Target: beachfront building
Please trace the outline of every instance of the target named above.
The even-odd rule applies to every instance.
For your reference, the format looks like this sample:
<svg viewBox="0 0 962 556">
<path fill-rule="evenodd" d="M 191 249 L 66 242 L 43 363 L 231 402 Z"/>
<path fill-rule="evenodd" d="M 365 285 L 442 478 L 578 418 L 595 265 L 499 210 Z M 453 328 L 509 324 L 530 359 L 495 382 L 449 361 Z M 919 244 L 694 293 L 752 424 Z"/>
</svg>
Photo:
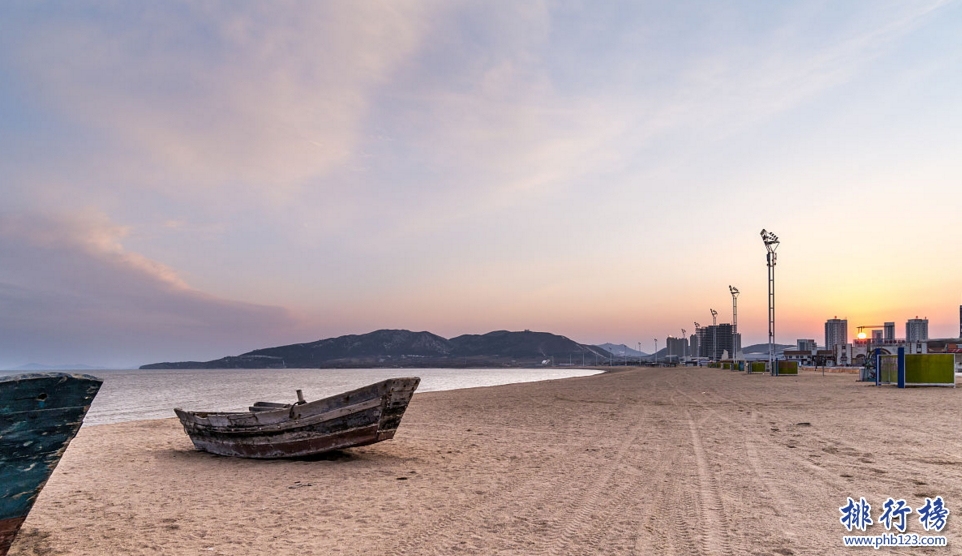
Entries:
<svg viewBox="0 0 962 556">
<path fill-rule="evenodd" d="M 860 345 L 860 351 L 863 360 L 867 349 L 865 345 L 849 343 L 839 343 L 834 345 L 832 350 L 835 362 L 840 366 L 848 366 L 856 363 L 856 345 Z"/>
<path fill-rule="evenodd" d="M 895 322 L 885 322 L 884 325 L 883 341 L 888 342 L 895 341 Z"/>
<path fill-rule="evenodd" d="M 825 349 L 835 350 L 835 346 L 840 345 L 845 345 L 848 343 L 847 326 L 847 319 L 840 319 L 836 318 L 826 320 L 825 327 Z"/>
<path fill-rule="evenodd" d="M 728 357 L 734 359 L 741 348 L 740 334 L 733 334 L 732 325 L 728 323 L 715 325 L 698 328 L 698 335 L 699 357 L 705 357 L 714 360 L 720 360 L 727 350 Z M 714 344 L 717 339 L 717 345 Z"/>
<path fill-rule="evenodd" d="M 909 319 L 906 323 L 906 341 L 910 343 L 928 340 L 928 318 L 920 319 L 917 317 L 914 319 Z"/>
<path fill-rule="evenodd" d="M 666 339 L 666 357 L 670 360 L 674 360 L 679 361 L 688 355 L 688 340 L 685 338 L 676 338 L 672 336 L 668 336 Z"/>
<path fill-rule="evenodd" d="M 835 359 L 834 351 L 830 350 L 821 350 L 817 349 L 807 350 L 799 350 L 785 350 L 783 353 L 783 358 L 792 361 L 796 361 L 801 365 L 809 366 L 816 365 L 834 365 Z"/>
<path fill-rule="evenodd" d="M 814 352 L 817 348 L 816 341 L 813 339 L 797 339 L 797 344 L 796 351 Z"/>
</svg>

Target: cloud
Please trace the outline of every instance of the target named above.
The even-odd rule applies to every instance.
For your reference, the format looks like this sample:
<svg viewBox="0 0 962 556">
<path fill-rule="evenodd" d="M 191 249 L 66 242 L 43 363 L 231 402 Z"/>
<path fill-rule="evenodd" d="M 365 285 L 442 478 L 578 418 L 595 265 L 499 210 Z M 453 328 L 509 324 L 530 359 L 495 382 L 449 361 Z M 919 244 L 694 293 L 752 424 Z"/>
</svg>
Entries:
<svg viewBox="0 0 962 556">
<path fill-rule="evenodd" d="M 389 79 L 396 65 L 418 46 L 430 4 L 425 2 L 226 2 L 125 4 L 82 3 L 33 21 L 30 33 L 19 34 L 16 65 L 25 85 L 56 111 L 79 124 L 106 133 L 129 158 L 112 161 L 112 172 L 124 168 L 127 178 L 175 190 L 189 191 L 197 187 L 255 185 L 263 194 L 283 196 L 308 179 L 320 177 L 351 158 L 360 139 L 370 91 Z"/>
<path fill-rule="evenodd" d="M 124 248 L 122 242 L 130 229 L 110 222 L 99 213 L 0 215 L 0 311 L 0 351 L 4 356 L 0 366 L 31 361 L 60 363 L 87 362 L 106 364 L 128 364 L 158 359 L 212 358 L 256 347 L 299 330 L 302 321 L 286 309 L 222 299 L 191 288 L 172 268 Z"/>
</svg>

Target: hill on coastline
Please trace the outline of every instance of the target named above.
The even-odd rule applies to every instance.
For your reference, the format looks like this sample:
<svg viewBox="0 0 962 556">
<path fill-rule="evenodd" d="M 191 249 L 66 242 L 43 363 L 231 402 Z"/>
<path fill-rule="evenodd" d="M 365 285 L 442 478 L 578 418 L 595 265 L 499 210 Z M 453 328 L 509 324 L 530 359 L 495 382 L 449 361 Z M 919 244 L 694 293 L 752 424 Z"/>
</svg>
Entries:
<svg viewBox="0 0 962 556">
<path fill-rule="evenodd" d="M 449 339 L 424 331 L 416 332 L 405 330 L 379 330 L 368 334 L 343 336 L 310 342 L 254 350 L 243 354 L 205 362 L 191 361 L 157 363 L 140 366 L 144 369 L 286 368 L 447 367 L 522 367 L 541 366 L 546 361 L 557 363 L 591 363 L 608 358 L 610 354 L 600 347 L 580 344 L 566 337 L 549 333 L 528 331 L 514 332 L 501 330 L 480 335 L 468 334 Z"/>
<path fill-rule="evenodd" d="M 759 344 L 755 344 L 742 348 L 742 354 L 762 353 L 767 354 L 769 349 L 769 343 L 760 343 Z M 797 346 L 793 344 L 779 344 L 775 343 L 775 351 L 777 355 L 783 352 L 787 349 L 793 349 Z"/>
</svg>

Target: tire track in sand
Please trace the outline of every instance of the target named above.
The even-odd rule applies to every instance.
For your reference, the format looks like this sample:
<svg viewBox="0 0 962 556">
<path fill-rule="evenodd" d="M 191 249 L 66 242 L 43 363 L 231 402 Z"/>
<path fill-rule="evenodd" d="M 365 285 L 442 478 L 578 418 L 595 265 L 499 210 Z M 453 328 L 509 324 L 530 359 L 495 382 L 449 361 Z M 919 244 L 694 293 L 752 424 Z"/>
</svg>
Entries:
<svg viewBox="0 0 962 556">
<path fill-rule="evenodd" d="M 509 480 L 487 491 L 483 494 L 469 499 L 461 503 L 457 507 L 419 527 L 413 534 L 397 540 L 390 549 L 385 550 L 385 554 L 400 556 L 411 554 L 449 554 L 452 547 L 458 545 L 467 533 L 466 524 L 473 525 L 483 521 L 487 516 L 503 514 L 508 507 L 525 493 L 537 492 L 543 494 L 539 499 L 558 489 L 558 485 L 565 479 L 564 475 L 558 475 L 550 479 L 538 474 L 524 475 L 518 474 L 511 476 Z M 556 465 L 563 466 L 568 457 L 564 459 Z"/>
<path fill-rule="evenodd" d="M 715 554 L 719 553 L 730 556 L 733 554 L 728 535 L 729 525 L 724 517 L 725 511 L 717 484 L 712 474 L 697 426 L 688 408 L 684 407 L 684 412 L 688 422 L 698 475 L 700 506 L 699 512 L 700 516 L 699 523 L 702 535 L 702 546 L 704 554 Z"/>
<path fill-rule="evenodd" d="M 651 430 L 644 418 L 646 411 L 638 417 L 638 421 L 630 430 L 625 441 L 621 444 L 615 456 L 606 463 L 586 493 L 580 495 L 580 500 L 576 501 L 577 509 L 566 513 L 564 518 L 559 524 L 560 534 L 552 535 L 553 541 L 536 552 L 536 554 L 548 556 L 559 556 L 570 553 L 570 547 L 573 540 L 591 528 L 592 522 L 592 515 L 604 499 L 607 503 L 608 493 L 605 488 L 615 475 L 615 471 L 622 466 L 623 461 L 633 446 L 651 434 Z M 624 505 L 627 500 L 626 496 L 618 496 L 619 505 Z M 639 438 L 640 432 L 643 428 L 647 431 L 643 438 Z"/>
</svg>

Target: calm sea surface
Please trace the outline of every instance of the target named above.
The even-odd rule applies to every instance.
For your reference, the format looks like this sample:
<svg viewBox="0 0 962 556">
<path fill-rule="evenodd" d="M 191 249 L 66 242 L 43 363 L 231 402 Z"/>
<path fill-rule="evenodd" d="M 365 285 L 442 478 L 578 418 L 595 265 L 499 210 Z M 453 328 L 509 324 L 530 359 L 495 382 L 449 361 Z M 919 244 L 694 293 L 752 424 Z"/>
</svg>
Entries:
<svg viewBox="0 0 962 556">
<path fill-rule="evenodd" d="M 437 391 L 593 375 L 600 372 L 595 370 L 546 368 L 546 369 L 304 369 L 254 370 L 241 369 L 219 370 L 99 370 L 85 372 L 104 379 L 104 383 L 84 421 L 85 426 L 136 420 L 175 417 L 172 408 L 177 407 L 190 410 L 243 411 L 256 400 L 289 403 L 296 401 L 295 389 L 302 389 L 306 400 L 311 401 L 393 377 L 419 376 L 422 380 L 417 392 Z"/>
</svg>

